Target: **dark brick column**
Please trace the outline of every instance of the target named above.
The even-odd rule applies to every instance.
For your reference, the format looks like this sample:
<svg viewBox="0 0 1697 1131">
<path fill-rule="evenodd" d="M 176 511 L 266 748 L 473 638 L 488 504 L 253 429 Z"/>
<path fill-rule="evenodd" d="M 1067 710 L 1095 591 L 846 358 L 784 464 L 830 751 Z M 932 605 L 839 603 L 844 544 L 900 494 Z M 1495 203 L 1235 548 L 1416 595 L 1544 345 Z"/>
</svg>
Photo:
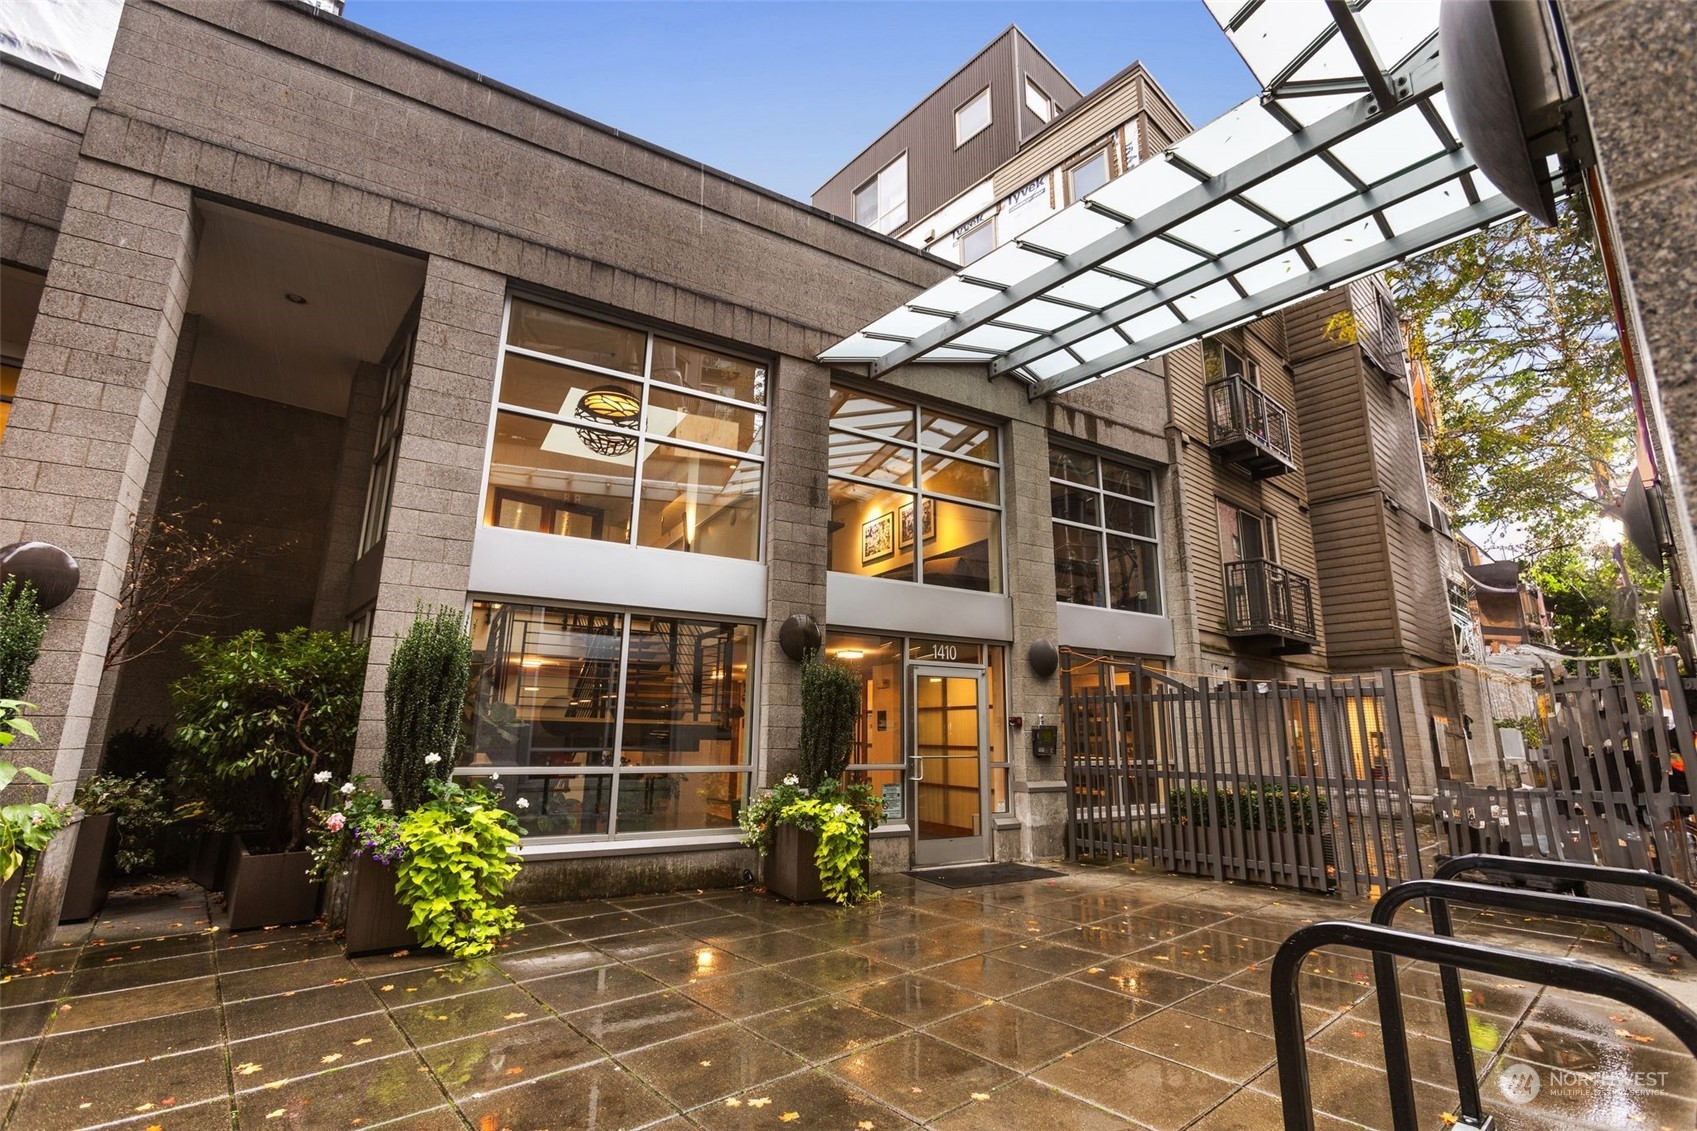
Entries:
<svg viewBox="0 0 1697 1131">
<path fill-rule="evenodd" d="M 385 668 L 399 636 L 411 626 L 417 603 L 462 605 L 466 597 L 500 336 L 506 281 L 503 276 L 434 255 L 428 263 L 384 545 L 365 693 L 354 770 L 376 776 L 383 748 Z"/>
<path fill-rule="evenodd" d="M 75 555 L 82 568 L 81 584 L 72 598 L 54 611 L 29 693 L 42 742 L 8 747 L 8 756 L 51 772 L 53 799 L 68 800 L 79 775 L 95 716 L 105 654 L 136 515 L 150 471 L 191 281 L 196 242 L 188 188 L 84 158 L 77 167 L 0 457 L 0 544 L 27 539 L 53 542 Z M 26 948 L 56 921 L 65 865 L 75 836 L 57 837 L 31 889 Z"/>
</svg>

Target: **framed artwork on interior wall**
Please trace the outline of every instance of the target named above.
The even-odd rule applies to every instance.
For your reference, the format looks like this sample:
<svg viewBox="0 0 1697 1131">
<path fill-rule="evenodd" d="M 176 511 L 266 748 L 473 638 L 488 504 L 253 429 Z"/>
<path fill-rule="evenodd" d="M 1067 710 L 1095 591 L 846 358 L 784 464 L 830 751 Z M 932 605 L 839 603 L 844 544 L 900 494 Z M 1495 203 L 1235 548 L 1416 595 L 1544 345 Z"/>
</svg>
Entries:
<svg viewBox="0 0 1697 1131">
<path fill-rule="evenodd" d="M 894 554 L 895 515 L 887 512 L 863 523 L 862 534 L 862 563 L 865 564 Z"/>
<path fill-rule="evenodd" d="M 908 504 L 899 509 L 898 547 L 903 550 L 911 548 L 914 542 L 914 505 Z M 922 538 L 927 541 L 935 538 L 935 500 L 927 498 L 920 503 L 922 519 Z"/>
</svg>

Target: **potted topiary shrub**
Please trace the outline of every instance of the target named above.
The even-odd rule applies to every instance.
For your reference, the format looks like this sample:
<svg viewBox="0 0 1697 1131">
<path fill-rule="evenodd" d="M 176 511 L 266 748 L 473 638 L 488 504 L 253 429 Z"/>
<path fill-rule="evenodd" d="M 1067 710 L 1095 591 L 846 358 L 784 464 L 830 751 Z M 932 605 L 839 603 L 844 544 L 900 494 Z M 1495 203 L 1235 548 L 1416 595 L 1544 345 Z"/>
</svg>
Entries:
<svg viewBox="0 0 1697 1131">
<path fill-rule="evenodd" d="M 385 693 L 385 747 L 380 769 L 388 799 L 366 798 L 361 786 L 324 819 L 342 823 L 342 835 L 332 834 L 326 843 L 341 843 L 340 856 L 349 878 L 344 942 L 350 955 L 413 946 L 412 911 L 398 894 L 396 870 L 406 855 L 399 836 L 402 820 L 434 797 L 433 787 L 449 778 L 462 741 L 462 706 L 470 678 L 471 646 L 461 610 L 445 605 L 430 611 L 420 604 L 408 633 L 398 644 L 388 666 Z"/>
<path fill-rule="evenodd" d="M 312 808 L 327 792 L 330 779 L 348 775 L 354 741 L 368 649 L 348 635 L 297 628 L 270 638 L 253 629 L 226 640 L 199 640 L 186 648 L 197 669 L 173 685 L 173 701 L 179 723 L 176 734 L 186 756 L 214 779 L 238 785 L 250 798 L 262 796 L 267 803 L 265 829 L 237 837 L 225 884 L 231 931 L 308 920 L 317 914 L 321 884 L 311 878 L 312 856 L 304 849 Z"/>
<path fill-rule="evenodd" d="M 60 913 L 60 922 L 76 922 L 94 917 L 103 906 L 115 874 L 131 875 L 146 872 L 154 866 L 154 837 L 169 821 L 163 782 L 148 776 L 97 775 L 78 787 L 73 803 L 84 813 L 70 867 Z"/>
<path fill-rule="evenodd" d="M 846 904 L 869 896 L 868 836 L 881 816 L 881 806 L 865 784 L 843 785 L 842 778 L 851 754 L 855 724 L 860 710 L 860 676 L 850 667 L 822 660 L 815 652 L 804 660 L 801 676 L 803 717 L 799 749 L 799 771 L 758 795 L 738 813 L 745 844 L 757 849 L 765 861 L 765 880 L 768 890 L 798 903 L 828 898 Z"/>
</svg>

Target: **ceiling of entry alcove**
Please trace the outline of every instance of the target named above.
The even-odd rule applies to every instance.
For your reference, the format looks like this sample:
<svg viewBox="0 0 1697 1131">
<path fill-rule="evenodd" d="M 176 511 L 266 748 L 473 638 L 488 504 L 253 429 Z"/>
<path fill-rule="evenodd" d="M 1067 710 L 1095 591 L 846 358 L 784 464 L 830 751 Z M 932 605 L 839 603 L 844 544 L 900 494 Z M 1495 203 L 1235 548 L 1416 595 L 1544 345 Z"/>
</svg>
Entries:
<svg viewBox="0 0 1697 1131">
<path fill-rule="evenodd" d="M 202 318 L 190 378 L 196 382 L 338 416 L 345 412 L 351 379 L 359 363 L 380 361 L 423 283 L 424 261 L 296 224 L 210 202 L 196 205 L 203 221 L 188 309 Z M 285 298 L 289 293 L 306 299 L 304 306 Z"/>
</svg>

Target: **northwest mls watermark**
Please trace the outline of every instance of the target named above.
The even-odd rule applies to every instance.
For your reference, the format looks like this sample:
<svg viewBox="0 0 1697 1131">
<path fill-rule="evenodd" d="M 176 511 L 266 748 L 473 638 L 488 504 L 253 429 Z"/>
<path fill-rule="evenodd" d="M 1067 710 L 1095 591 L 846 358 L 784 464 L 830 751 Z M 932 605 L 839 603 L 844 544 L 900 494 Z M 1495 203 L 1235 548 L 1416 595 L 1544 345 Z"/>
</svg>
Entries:
<svg viewBox="0 0 1697 1131">
<path fill-rule="evenodd" d="M 1537 1066 L 1525 1063 L 1516 1063 L 1505 1068 L 1499 1077 L 1497 1087 L 1504 1098 L 1513 1103 L 1526 1104 L 1536 1099 L 1589 1098 L 1601 1093 L 1624 1094 L 1666 1093 L 1670 1074 L 1665 1071 L 1586 1071 Z"/>
</svg>

